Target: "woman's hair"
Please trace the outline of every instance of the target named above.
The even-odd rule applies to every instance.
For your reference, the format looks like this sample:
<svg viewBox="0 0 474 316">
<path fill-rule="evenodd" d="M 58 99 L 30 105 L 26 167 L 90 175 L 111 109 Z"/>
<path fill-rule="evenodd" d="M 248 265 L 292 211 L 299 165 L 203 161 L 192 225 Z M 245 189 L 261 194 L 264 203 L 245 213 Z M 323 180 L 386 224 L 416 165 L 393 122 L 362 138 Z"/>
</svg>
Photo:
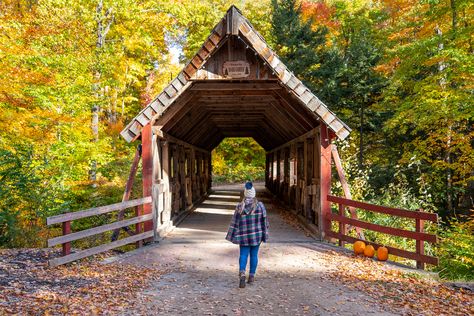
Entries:
<svg viewBox="0 0 474 316">
<path fill-rule="evenodd" d="M 253 199 L 252 203 L 251 210 L 248 214 L 253 214 L 257 208 L 258 202 L 259 201 L 255 198 L 251 198 Z M 245 196 L 244 198 L 240 203 L 238 211 L 240 215 L 241 214 L 242 214 L 245 208 L 245 198 L 246 200 Z"/>
</svg>

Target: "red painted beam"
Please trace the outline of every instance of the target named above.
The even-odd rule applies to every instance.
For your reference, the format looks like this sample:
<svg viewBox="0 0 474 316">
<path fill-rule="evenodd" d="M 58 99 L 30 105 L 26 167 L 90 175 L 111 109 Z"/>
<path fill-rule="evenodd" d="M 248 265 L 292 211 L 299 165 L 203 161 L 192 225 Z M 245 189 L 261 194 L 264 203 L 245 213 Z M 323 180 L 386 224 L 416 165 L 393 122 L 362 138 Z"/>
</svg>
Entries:
<svg viewBox="0 0 474 316">
<path fill-rule="evenodd" d="M 319 229 L 323 233 L 330 231 L 331 225 L 330 215 L 331 211 L 331 207 L 330 203 L 327 199 L 322 197 L 330 196 L 331 190 L 331 140 L 328 128 L 325 124 L 321 124 L 320 139 L 320 183 L 321 210 L 322 218 L 322 228 Z"/>
<path fill-rule="evenodd" d="M 400 237 L 409 238 L 417 240 L 422 240 L 434 243 L 438 242 L 437 241 L 437 236 L 431 234 L 419 232 L 405 230 L 397 228 L 389 227 L 367 222 L 351 218 L 346 217 L 336 214 L 330 214 L 329 218 L 332 220 L 358 227 L 364 228 L 370 230 L 382 233 Z"/>
<path fill-rule="evenodd" d="M 71 222 L 69 221 L 67 221 L 62 223 L 62 229 L 63 235 L 66 235 L 71 233 Z M 63 256 L 69 255 L 71 252 L 71 243 L 69 242 L 65 242 L 67 243 L 62 244 L 62 252 Z"/>
<path fill-rule="evenodd" d="M 327 198 L 328 201 L 348 206 L 370 211 L 391 215 L 402 217 L 418 219 L 427 220 L 434 222 L 437 222 L 438 218 L 437 214 L 425 212 L 417 211 L 413 211 L 401 209 L 382 206 L 352 200 L 336 196 L 328 195 Z"/>
<path fill-rule="evenodd" d="M 141 134 L 142 146 L 142 171 L 143 193 L 143 197 L 152 196 L 152 185 L 153 177 L 152 170 L 153 166 L 152 147 L 152 131 L 151 126 L 152 125 L 148 124 L 143 127 Z M 143 206 L 143 215 L 152 213 L 152 204 L 147 204 Z M 144 223 L 144 232 L 149 231 L 153 229 L 153 221 L 148 221 Z"/>
</svg>

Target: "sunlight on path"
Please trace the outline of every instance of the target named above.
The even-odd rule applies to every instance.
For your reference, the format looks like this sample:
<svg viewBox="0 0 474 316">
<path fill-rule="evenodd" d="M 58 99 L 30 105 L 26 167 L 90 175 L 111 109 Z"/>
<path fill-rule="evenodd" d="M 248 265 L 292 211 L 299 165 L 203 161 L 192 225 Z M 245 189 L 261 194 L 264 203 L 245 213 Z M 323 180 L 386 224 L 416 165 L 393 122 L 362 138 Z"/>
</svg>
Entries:
<svg viewBox="0 0 474 316">
<path fill-rule="evenodd" d="M 124 262 L 148 266 L 157 266 L 170 271 L 144 293 L 150 300 L 149 305 L 143 307 L 143 311 L 129 311 L 125 314 L 144 313 L 182 315 L 194 314 L 203 315 L 281 315 L 285 314 L 300 315 L 364 315 L 368 314 L 391 315 L 374 308 L 375 303 L 356 304 L 352 302 L 369 302 L 366 296 L 330 281 L 325 275 L 331 271 L 331 265 L 317 254 L 327 251 L 327 246 L 314 240 L 288 225 L 281 218 L 271 202 L 271 197 L 265 190 L 262 184 L 257 184 L 258 198 L 264 202 L 268 210 L 270 225 L 270 241 L 266 244 L 262 244 L 259 257 L 259 263 L 255 284 L 242 289 L 237 287 L 238 261 L 238 247 L 224 240 L 236 204 L 240 199 L 240 186 L 229 186 L 218 188 L 165 239 L 149 249 L 123 259 Z"/>
</svg>

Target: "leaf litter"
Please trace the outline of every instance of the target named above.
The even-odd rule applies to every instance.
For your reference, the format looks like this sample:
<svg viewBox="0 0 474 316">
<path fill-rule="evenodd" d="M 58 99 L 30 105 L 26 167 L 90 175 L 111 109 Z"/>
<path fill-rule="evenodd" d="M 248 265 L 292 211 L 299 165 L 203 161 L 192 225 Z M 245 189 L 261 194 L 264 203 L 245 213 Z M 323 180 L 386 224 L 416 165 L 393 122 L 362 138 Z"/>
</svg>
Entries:
<svg viewBox="0 0 474 316">
<path fill-rule="evenodd" d="M 115 314 L 130 308 L 138 308 L 147 300 L 146 296 L 141 294 L 149 283 L 160 278 L 160 271 L 152 267 L 144 268 L 136 265 L 114 264 L 101 264 L 98 257 L 92 259 L 53 268 L 47 265 L 47 260 L 56 255 L 52 249 L 11 249 L 7 250 L 0 250 L 0 314 L 43 315 L 94 315 Z"/>
</svg>

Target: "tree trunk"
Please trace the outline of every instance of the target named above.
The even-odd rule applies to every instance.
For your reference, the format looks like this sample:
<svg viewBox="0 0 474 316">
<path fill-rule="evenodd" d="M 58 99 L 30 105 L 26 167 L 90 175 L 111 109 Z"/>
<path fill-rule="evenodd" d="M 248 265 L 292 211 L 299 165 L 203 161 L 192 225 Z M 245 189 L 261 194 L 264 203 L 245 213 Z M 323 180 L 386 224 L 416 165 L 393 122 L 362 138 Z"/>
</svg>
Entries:
<svg viewBox="0 0 474 316">
<path fill-rule="evenodd" d="M 97 34 L 96 47 L 97 63 L 100 59 L 100 52 L 105 45 L 105 39 L 107 34 L 114 19 L 114 17 L 110 8 L 103 14 L 103 0 L 99 0 L 96 7 Z M 99 138 L 99 129 L 100 101 L 103 96 L 102 88 L 100 84 L 101 76 L 98 65 L 94 75 L 93 93 L 97 103 L 92 106 L 91 111 L 91 129 L 93 138 L 93 142 L 98 142 Z M 93 159 L 91 165 L 89 172 L 89 178 L 93 187 L 97 186 L 96 182 L 97 178 L 97 161 Z"/>
</svg>

